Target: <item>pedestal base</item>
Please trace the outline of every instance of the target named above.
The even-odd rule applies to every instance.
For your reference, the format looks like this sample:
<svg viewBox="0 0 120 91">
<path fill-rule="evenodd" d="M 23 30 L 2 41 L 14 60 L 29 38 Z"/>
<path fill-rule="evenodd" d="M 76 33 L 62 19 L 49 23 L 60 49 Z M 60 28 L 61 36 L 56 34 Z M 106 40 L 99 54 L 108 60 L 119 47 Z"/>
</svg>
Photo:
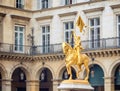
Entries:
<svg viewBox="0 0 120 91">
<path fill-rule="evenodd" d="M 59 85 L 58 89 L 67 90 L 83 90 L 81 91 L 85 90 L 83 91 L 89 91 L 94 90 L 94 88 L 90 86 L 89 82 L 84 80 L 63 80 L 65 81 L 61 82 L 60 87 Z"/>
</svg>

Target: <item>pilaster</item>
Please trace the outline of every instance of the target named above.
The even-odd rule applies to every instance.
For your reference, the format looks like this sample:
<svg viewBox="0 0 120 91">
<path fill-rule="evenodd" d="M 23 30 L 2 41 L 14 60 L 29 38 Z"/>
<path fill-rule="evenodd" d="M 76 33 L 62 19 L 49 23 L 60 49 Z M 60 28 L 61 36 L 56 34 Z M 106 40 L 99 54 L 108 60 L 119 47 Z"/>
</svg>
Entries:
<svg viewBox="0 0 120 91">
<path fill-rule="evenodd" d="M 13 80 L 9 79 L 3 79 L 2 82 L 2 91 L 11 91 L 11 81 Z"/>
<path fill-rule="evenodd" d="M 26 86 L 27 90 L 28 91 L 39 91 L 39 80 L 32 80 L 30 81 L 26 81 L 26 82 L 27 88 Z"/>
<path fill-rule="evenodd" d="M 105 85 L 104 90 L 105 91 L 114 91 L 114 77 L 105 77 L 104 79 L 105 83 L 104 87 Z"/>
</svg>

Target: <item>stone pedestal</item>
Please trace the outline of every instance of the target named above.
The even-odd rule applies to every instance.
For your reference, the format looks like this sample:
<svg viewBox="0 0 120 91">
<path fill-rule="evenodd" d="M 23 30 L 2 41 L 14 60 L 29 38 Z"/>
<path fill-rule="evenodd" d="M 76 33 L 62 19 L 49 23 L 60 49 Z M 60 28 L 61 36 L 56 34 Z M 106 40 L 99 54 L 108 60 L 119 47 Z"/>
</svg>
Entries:
<svg viewBox="0 0 120 91">
<path fill-rule="evenodd" d="M 58 90 L 59 89 L 63 91 L 67 91 L 65 90 L 70 91 L 90 91 L 94 90 L 93 87 L 91 87 L 88 81 L 82 80 L 63 80 L 65 81 L 61 82 L 60 86 L 58 86 Z"/>
</svg>

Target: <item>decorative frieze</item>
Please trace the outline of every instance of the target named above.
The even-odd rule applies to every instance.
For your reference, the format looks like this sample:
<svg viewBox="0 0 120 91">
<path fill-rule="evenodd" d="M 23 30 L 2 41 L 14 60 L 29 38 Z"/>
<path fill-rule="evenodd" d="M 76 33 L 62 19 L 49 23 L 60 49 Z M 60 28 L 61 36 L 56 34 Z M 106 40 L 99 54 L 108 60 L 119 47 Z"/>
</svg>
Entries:
<svg viewBox="0 0 120 91">
<path fill-rule="evenodd" d="M 63 53 L 53 54 L 47 54 L 39 55 L 35 56 L 37 55 L 32 55 L 20 54 L 16 54 L 2 53 L 1 51 L 0 55 L 0 59 L 2 60 L 6 60 L 13 61 L 11 60 L 16 61 L 16 60 L 19 61 L 27 61 L 31 62 L 36 61 L 51 61 L 64 60 L 65 56 Z M 104 57 L 119 56 L 120 54 L 120 49 L 110 49 L 108 50 L 96 50 L 92 51 L 94 50 L 90 51 L 85 51 L 81 52 L 84 53 L 90 57 L 90 58 L 97 57 Z"/>
</svg>

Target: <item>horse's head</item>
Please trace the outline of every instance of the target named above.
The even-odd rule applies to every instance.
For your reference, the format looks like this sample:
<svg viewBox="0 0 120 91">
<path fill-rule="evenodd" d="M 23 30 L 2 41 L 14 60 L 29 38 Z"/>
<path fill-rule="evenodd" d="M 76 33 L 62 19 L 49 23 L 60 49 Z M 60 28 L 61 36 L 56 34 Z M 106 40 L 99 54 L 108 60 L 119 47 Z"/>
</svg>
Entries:
<svg viewBox="0 0 120 91">
<path fill-rule="evenodd" d="M 66 56 L 71 50 L 72 52 L 72 48 L 68 43 L 64 42 L 62 44 L 63 52 Z"/>
</svg>

